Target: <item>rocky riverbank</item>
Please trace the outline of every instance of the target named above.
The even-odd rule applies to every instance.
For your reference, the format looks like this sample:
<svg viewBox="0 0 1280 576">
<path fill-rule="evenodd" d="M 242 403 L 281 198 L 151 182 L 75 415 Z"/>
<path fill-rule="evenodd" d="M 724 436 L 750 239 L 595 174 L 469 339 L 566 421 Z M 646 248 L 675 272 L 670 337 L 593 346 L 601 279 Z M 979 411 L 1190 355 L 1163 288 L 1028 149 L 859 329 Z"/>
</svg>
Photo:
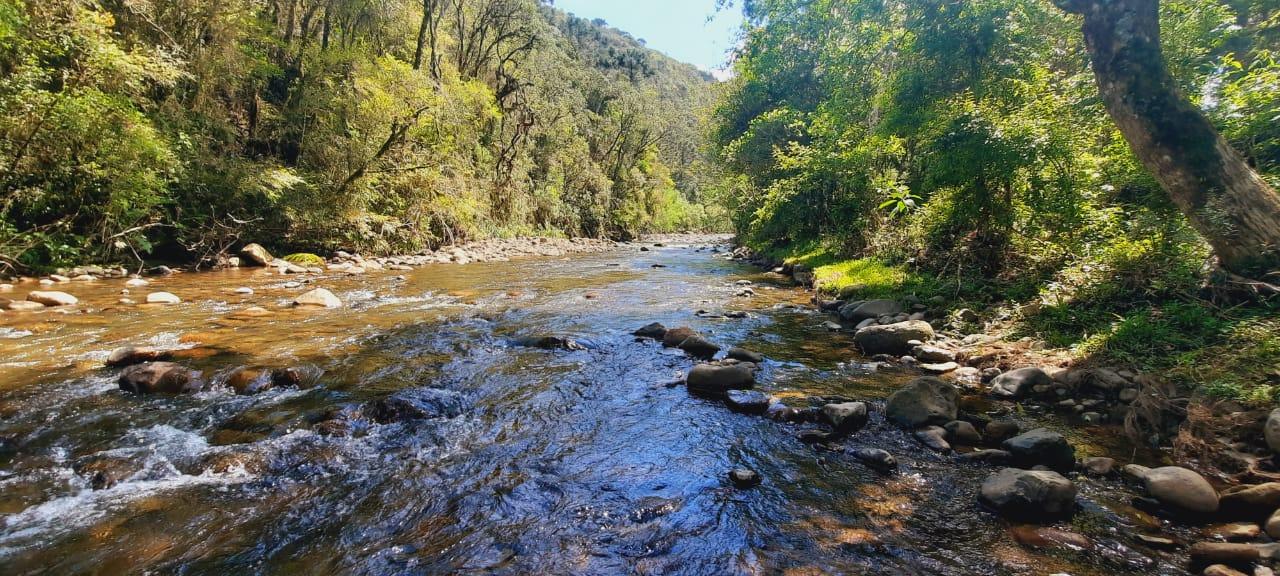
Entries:
<svg viewBox="0 0 1280 576">
<path fill-rule="evenodd" d="M 978 501 L 983 507 L 1016 522 L 1047 523 L 1071 517 L 1078 508 L 1074 474 L 1132 484 L 1138 492 L 1131 504 L 1135 510 L 1158 519 L 1134 539 L 1137 544 L 1155 548 L 1186 548 L 1193 568 L 1208 574 L 1271 574 L 1271 561 L 1280 555 L 1280 485 L 1276 462 L 1280 447 L 1280 410 L 1269 413 L 1234 405 L 1214 405 L 1179 396 L 1177 391 L 1157 378 L 1118 367 L 1072 366 L 1065 356 L 1027 341 L 1007 342 L 997 336 L 968 331 L 978 316 L 971 310 L 947 310 L 944 299 L 923 302 L 909 293 L 893 299 L 858 300 L 853 289 L 828 300 L 815 291 L 814 306 L 832 317 L 823 325 L 828 331 L 851 332 L 857 348 L 873 361 L 869 366 L 920 371 L 921 377 L 892 395 L 883 407 L 885 419 L 909 431 L 927 449 L 996 469 L 980 487 Z M 990 415 L 1013 412 L 1055 414 L 1077 425 L 1139 436 L 1134 440 L 1158 447 L 1171 466 L 1148 467 L 1104 457 L 1076 459 L 1074 447 L 1061 435 L 1043 428 L 1022 432 L 1015 421 Z M 848 436 L 849 429 L 829 415 L 849 412 L 864 414 L 855 420 L 866 423 L 867 403 L 845 401 L 816 407 L 790 419 L 828 424 L 831 432 L 802 432 L 802 441 L 824 445 Z M 1188 411 L 1210 411 L 1233 420 L 1231 435 L 1208 434 L 1216 443 L 1193 455 L 1168 443 L 1172 438 L 1207 435 L 1204 430 L 1189 433 Z M 740 247 L 731 255 L 813 287 L 812 271 L 769 260 Z M 1059 531 L 1050 539 L 1069 547 L 1092 548 L 1083 535 Z M 864 455 L 888 471 L 891 454 Z M 1197 532 L 1203 540 L 1191 543 L 1185 535 Z M 995 407 L 981 412 L 975 408 L 988 403 Z M 772 406 L 764 413 L 783 413 Z"/>
</svg>

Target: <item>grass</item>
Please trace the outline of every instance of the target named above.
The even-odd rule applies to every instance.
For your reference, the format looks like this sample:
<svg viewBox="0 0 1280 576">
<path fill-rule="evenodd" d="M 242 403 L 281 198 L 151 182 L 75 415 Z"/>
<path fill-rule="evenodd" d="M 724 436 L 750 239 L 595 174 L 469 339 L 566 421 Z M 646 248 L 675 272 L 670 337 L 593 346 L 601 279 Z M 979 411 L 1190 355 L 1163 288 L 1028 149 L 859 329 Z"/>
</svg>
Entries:
<svg viewBox="0 0 1280 576">
<path fill-rule="evenodd" d="M 843 294 L 847 297 L 861 299 L 884 298 L 898 298 L 911 293 L 924 300 L 943 291 L 940 283 L 934 278 L 917 273 L 902 265 L 891 264 L 872 257 L 850 258 L 840 256 L 837 252 L 815 243 L 810 243 L 787 249 L 776 249 L 766 253 L 772 258 L 795 266 L 807 268 L 813 272 L 815 289 L 824 294 L 833 296 Z"/>
</svg>

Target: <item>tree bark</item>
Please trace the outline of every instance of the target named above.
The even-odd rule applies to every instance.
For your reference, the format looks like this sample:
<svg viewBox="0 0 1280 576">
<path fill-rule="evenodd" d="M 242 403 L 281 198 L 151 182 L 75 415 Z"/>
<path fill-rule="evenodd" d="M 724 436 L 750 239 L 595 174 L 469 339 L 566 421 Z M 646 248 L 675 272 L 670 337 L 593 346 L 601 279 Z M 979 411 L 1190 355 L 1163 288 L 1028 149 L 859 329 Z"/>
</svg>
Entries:
<svg viewBox="0 0 1280 576">
<path fill-rule="evenodd" d="M 1061 9 L 1084 16 L 1083 30 L 1096 80 L 1108 112 L 1141 162 L 1200 233 L 1210 242 L 1224 268 L 1257 279 L 1280 269 L 1280 197 L 1222 137 L 1204 115 L 1178 90 L 1161 53 L 1159 29 L 1159 0 L 1056 0 Z"/>
</svg>

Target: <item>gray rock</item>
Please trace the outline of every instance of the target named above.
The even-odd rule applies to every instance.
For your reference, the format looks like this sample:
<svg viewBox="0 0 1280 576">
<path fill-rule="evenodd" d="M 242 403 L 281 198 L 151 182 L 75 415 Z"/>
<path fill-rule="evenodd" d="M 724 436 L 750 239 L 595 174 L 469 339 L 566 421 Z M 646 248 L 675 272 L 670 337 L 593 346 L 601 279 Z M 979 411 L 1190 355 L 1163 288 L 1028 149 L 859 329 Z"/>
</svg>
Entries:
<svg viewBox="0 0 1280 576">
<path fill-rule="evenodd" d="M 710 363 L 696 365 L 690 372 L 686 380 L 687 388 L 690 394 L 711 398 L 726 399 L 728 391 L 750 389 L 755 385 L 755 368 L 752 364 L 742 363 L 723 364 L 719 363 Z"/>
<path fill-rule="evenodd" d="M 666 327 L 660 323 L 654 322 L 638 329 L 633 334 L 638 337 L 658 340 L 662 340 L 667 331 Z"/>
<path fill-rule="evenodd" d="M 1012 455 L 1014 466 L 1026 468 L 1042 465 L 1059 472 L 1070 472 L 1075 466 L 1074 449 L 1062 435 L 1044 428 L 1040 428 L 1022 434 L 1005 441 L 1001 446 Z"/>
<path fill-rule="evenodd" d="M 671 348 L 677 347 L 687 339 L 694 336 L 700 336 L 697 332 L 688 327 L 680 327 L 672 329 L 668 329 L 665 333 L 662 340 L 664 347 Z"/>
<path fill-rule="evenodd" d="M 1219 496 L 1210 484 L 1199 474 L 1189 469 L 1173 466 L 1152 469 L 1145 474 L 1143 478 L 1148 493 L 1165 507 L 1177 511 L 1204 515 L 1216 513 L 1219 508 Z"/>
<path fill-rule="evenodd" d="M 940 347 L 928 345 L 917 345 L 910 353 L 923 362 L 932 363 L 943 363 L 955 361 L 956 357 L 954 352 Z"/>
<path fill-rule="evenodd" d="M 1081 468 L 1087 475 L 1095 477 L 1103 477 L 1112 475 L 1114 472 L 1115 463 L 1114 459 L 1106 457 L 1090 457 L 1081 461 Z"/>
<path fill-rule="evenodd" d="M 726 403 L 730 409 L 738 412 L 750 414 L 764 414 L 769 408 L 770 404 L 770 400 L 769 396 L 761 392 L 750 390 L 730 390 L 726 392 Z"/>
<path fill-rule="evenodd" d="M 747 362 L 758 364 L 763 363 L 765 359 L 763 355 L 756 352 L 737 347 L 732 347 L 727 354 L 727 358 Z"/>
<path fill-rule="evenodd" d="M 949 422 L 944 427 L 948 440 L 954 443 L 971 446 L 981 444 L 983 440 L 982 436 L 970 422 L 958 420 Z"/>
<path fill-rule="evenodd" d="M 1049 521 L 1071 515 L 1075 507 L 1076 487 L 1067 479 L 1054 471 L 1033 471 L 1005 468 L 989 477 L 980 487 L 979 502 L 1005 517 L 1023 521 L 1040 522 Z"/>
<path fill-rule="evenodd" d="M 959 391 L 954 385 L 933 377 L 923 377 L 915 380 L 889 397 L 886 406 L 886 417 L 903 427 L 912 428 L 932 424 L 944 424 L 955 419 L 958 411 Z"/>
<path fill-rule="evenodd" d="M 880 472 L 890 472 L 898 469 L 898 463 L 895 457 L 890 453 L 882 449 L 868 448 L 860 448 L 852 450 L 851 454 L 868 466 Z"/>
<path fill-rule="evenodd" d="M 123 367 L 146 362 L 151 362 L 168 359 L 171 352 L 150 347 L 131 347 L 122 347 L 112 351 L 105 362 L 105 366 L 110 367 Z"/>
<path fill-rule="evenodd" d="M 1121 474 L 1122 478 L 1129 482 L 1136 484 L 1140 484 L 1144 483 L 1146 475 L 1150 472 L 1151 468 L 1136 464 L 1128 464 L 1121 467 Z"/>
<path fill-rule="evenodd" d="M 876 300 L 853 302 L 845 305 L 840 311 L 840 316 L 847 321 L 858 322 L 867 319 L 877 318 L 887 315 L 898 315 L 902 310 L 901 305 L 895 301 L 882 299 Z"/>
<path fill-rule="evenodd" d="M 342 307 L 342 302 L 338 297 L 328 290 L 323 288 L 317 288 L 296 297 L 292 303 L 296 306 L 333 308 Z"/>
<path fill-rule="evenodd" d="M 268 266 L 275 260 L 269 252 L 259 244 L 252 243 L 245 246 L 241 249 L 240 254 L 243 259 L 242 262 L 252 266 Z"/>
<path fill-rule="evenodd" d="M 923 321 L 905 321 L 891 324 L 865 327 L 858 330 L 855 334 L 855 341 L 864 353 L 871 355 L 881 353 L 901 355 L 910 350 L 909 342 L 913 340 L 927 341 L 933 339 L 935 334 L 931 325 Z"/>
<path fill-rule="evenodd" d="M 1275 408 L 1269 415 L 1264 425 L 1264 435 L 1266 443 L 1271 450 L 1276 454 L 1280 454 L 1280 408 Z"/>
<path fill-rule="evenodd" d="M 704 360 L 710 360 L 720 351 L 720 347 L 700 336 L 695 335 L 685 339 L 679 346 L 681 350 L 693 357 Z"/>
<path fill-rule="evenodd" d="M 994 449 L 983 449 L 959 455 L 957 459 L 965 461 L 980 462 L 988 464 L 1001 466 L 1008 465 L 1011 460 L 1011 456 L 1007 451 Z"/>
<path fill-rule="evenodd" d="M 938 426 L 927 426 L 914 431 L 914 437 L 927 447 L 935 451 L 946 453 L 951 450 L 951 445 L 946 439 L 946 430 Z"/>
<path fill-rule="evenodd" d="M 462 413 L 463 399 L 459 393 L 449 390 L 434 388 L 417 388 L 400 391 L 370 404 L 365 408 L 365 414 L 375 421 L 384 424 L 412 420 L 456 417 Z"/>
<path fill-rule="evenodd" d="M 935 374 L 944 374 L 956 371 L 961 367 L 955 362 L 946 362 L 942 363 L 925 363 L 919 364 L 919 368 L 923 371 Z"/>
<path fill-rule="evenodd" d="M 1019 434 L 1021 430 L 1019 424 L 1012 420 L 993 420 L 984 427 L 984 434 L 987 439 L 996 442 L 1002 442 Z"/>
<path fill-rule="evenodd" d="M 728 476 L 731 482 L 736 488 L 743 489 L 748 489 L 759 485 L 762 480 L 759 474 L 752 470 L 740 468 L 729 472 Z"/>
<path fill-rule="evenodd" d="M 31 291 L 25 300 L 38 303 L 48 307 L 65 306 L 74 305 L 78 303 L 78 298 L 65 292 L 57 291 Z"/>
<path fill-rule="evenodd" d="M 995 397 L 1010 399 L 1019 399 L 1023 397 L 1034 387 L 1040 385 L 1052 385 L 1052 379 L 1042 369 L 1034 367 L 1028 367 L 1011 371 L 998 376 L 991 381 L 991 392 Z"/>
<path fill-rule="evenodd" d="M 833 427 L 835 437 L 843 437 L 857 432 L 865 426 L 868 420 L 868 412 L 867 405 L 862 402 L 829 403 L 822 407 L 823 418 Z"/>
</svg>

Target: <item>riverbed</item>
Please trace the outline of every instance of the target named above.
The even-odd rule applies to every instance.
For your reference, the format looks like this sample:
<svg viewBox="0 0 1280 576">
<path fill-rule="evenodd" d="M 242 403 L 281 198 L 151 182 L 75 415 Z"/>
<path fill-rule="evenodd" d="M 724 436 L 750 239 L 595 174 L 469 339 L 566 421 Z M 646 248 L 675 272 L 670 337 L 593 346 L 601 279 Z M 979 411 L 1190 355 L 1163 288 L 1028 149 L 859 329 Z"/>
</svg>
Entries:
<svg viewBox="0 0 1280 576">
<path fill-rule="evenodd" d="M 682 353 L 631 335 L 649 322 L 692 327 L 720 345 L 745 347 L 766 355 L 757 388 L 799 407 L 837 398 L 879 401 L 919 373 L 895 367 L 874 368 L 852 351 L 850 334 L 823 329 L 827 317 L 810 309 L 809 294 L 788 279 L 729 259 L 723 243 L 674 244 L 590 254 L 461 265 L 435 263 L 411 271 L 285 276 L 266 269 L 238 269 L 157 277 L 141 292 L 166 290 L 184 301 L 174 305 L 118 305 L 123 280 L 74 283 L 78 306 L 0 317 L 0 573 L 365 574 L 497 573 L 502 574 L 1185 574 L 1183 556 L 1136 546 L 1132 534 L 1158 528 L 1160 522 L 1128 507 L 1129 491 L 1116 481 L 1077 479 L 1082 510 L 1057 528 L 1088 537 L 1086 550 L 1037 541 L 976 505 L 977 488 L 993 468 L 928 451 L 873 410 L 870 424 L 835 451 L 802 444 L 796 434 L 806 427 L 730 412 L 718 401 L 691 398 L 678 382 L 694 363 Z M 133 395 L 117 389 L 119 370 L 102 367 L 110 351 L 131 344 L 176 351 L 176 361 L 201 371 L 215 385 L 238 367 L 296 368 L 309 375 L 304 385 L 239 396 L 221 385 L 190 395 Z M 337 435 L 317 424 L 392 394 L 420 387 L 455 392 L 462 408 L 456 416 L 358 425 Z M 1078 455 L 1110 455 L 1129 462 L 1135 453 L 1112 428 L 1081 428 L 1053 417 L 1019 413 L 1012 416 L 1060 430 L 1074 441 Z M 898 457 L 900 471 L 885 476 L 861 464 L 847 452 L 858 447 L 884 448 Z M 344 302 L 340 309 L 299 309 L 288 303 L 313 286 L 330 289 Z M 575 340 L 583 349 L 549 350 L 519 345 L 523 338 L 549 335 Z M 733 468 L 754 469 L 764 480 L 758 488 L 735 489 L 725 476 Z M 92 462 L 112 462 L 113 481 L 94 483 Z"/>
</svg>

